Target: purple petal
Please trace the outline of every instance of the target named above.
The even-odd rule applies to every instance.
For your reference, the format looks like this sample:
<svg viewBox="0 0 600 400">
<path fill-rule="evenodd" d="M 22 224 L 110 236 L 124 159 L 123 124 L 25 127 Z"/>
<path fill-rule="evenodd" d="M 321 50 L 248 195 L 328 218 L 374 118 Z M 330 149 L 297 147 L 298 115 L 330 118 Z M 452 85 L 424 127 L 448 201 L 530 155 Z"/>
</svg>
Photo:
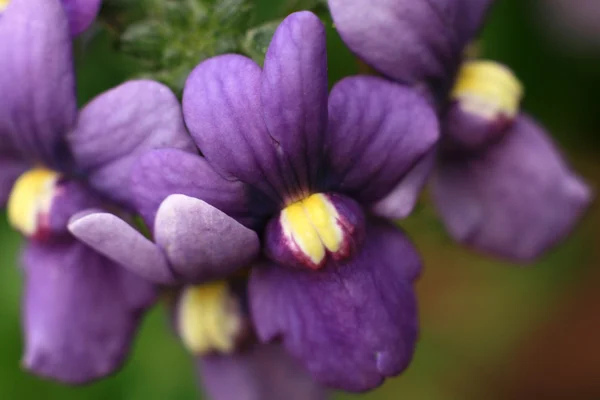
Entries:
<svg viewBox="0 0 600 400">
<path fill-rule="evenodd" d="M 20 155 L 26 157 L 32 161 L 42 163 L 55 168 L 63 168 L 64 146 L 62 139 L 70 130 L 75 122 L 76 114 L 75 84 L 71 48 L 71 40 L 65 15 L 59 0 L 12 0 L 2 16 L 0 27 L 0 95 L 0 142 L 10 143 L 10 147 L 16 149 Z"/>
<path fill-rule="evenodd" d="M 490 5 L 493 0 L 445 0 L 425 1 L 403 0 L 328 0 L 330 9 L 336 27 L 348 47 L 368 63 L 386 75 L 396 80 L 407 83 L 425 82 L 436 84 L 442 84 L 450 78 L 460 62 L 464 48 L 477 32 Z"/>
<path fill-rule="evenodd" d="M 433 193 L 436 204 L 448 231 L 458 241 L 485 252 L 517 261 L 531 261 L 542 254 L 567 236 L 590 203 L 591 195 L 589 188 L 568 167 L 542 128 L 527 116 L 520 116 L 503 140 L 470 157 L 449 155 L 441 158 L 434 180 Z"/>
<path fill-rule="evenodd" d="M 327 102 L 328 92 L 326 44 L 324 26 L 316 16 L 309 12 L 297 12 L 286 18 L 276 30 L 266 55 L 262 77 L 262 91 L 261 96 L 264 112 L 265 123 L 282 156 L 289 160 L 292 169 L 291 173 L 297 180 L 297 185 L 302 189 L 310 187 L 317 174 L 322 154 L 323 142 L 327 121 Z"/>
<path fill-rule="evenodd" d="M 177 282 L 163 252 L 151 241 L 146 238 L 127 222 L 112 214 L 95 210 L 90 210 L 76 215 L 72 217 L 68 226 L 70 232 L 81 241 L 101 254 L 128 269 L 140 277 L 159 284 L 173 284 Z"/>
<path fill-rule="evenodd" d="M 371 210 L 375 215 L 389 219 L 403 219 L 409 216 L 414 209 L 435 165 L 436 157 L 435 149 L 427 155 L 410 171 L 407 174 L 391 193 L 374 205 Z"/>
<path fill-rule="evenodd" d="M 6 204 L 11 193 L 14 184 L 18 177 L 26 171 L 30 166 L 26 162 L 16 159 L 11 156 L 0 155 L 0 208 L 3 208 Z"/>
<path fill-rule="evenodd" d="M 291 270 L 275 265 L 261 265 L 253 269 L 249 285 L 250 304 L 258 335 L 262 341 L 271 341 L 280 338 L 288 351 L 302 361 L 316 380 L 330 387 L 351 391 L 365 391 L 380 385 L 386 377 L 395 376 L 404 370 L 412 358 L 417 334 L 416 306 L 412 285 L 420 270 L 420 260 L 415 250 L 405 236 L 392 225 L 381 221 L 371 221 L 362 251 L 346 264 L 328 266 L 323 272 Z"/>
<path fill-rule="evenodd" d="M 24 322 L 25 344 L 24 367 L 36 374 L 70 384 L 81 384 L 107 376 L 117 370 L 125 360 L 143 312 L 153 301 L 155 295 L 153 287 L 108 260 L 79 242 L 71 240 L 62 243 L 44 244 L 30 241 L 24 253 L 25 279 Z"/>
<path fill-rule="evenodd" d="M 116 201 L 126 204 L 131 204 L 129 182 L 132 165 L 140 155 L 153 149 L 164 148 L 174 148 L 195 152 L 195 147 L 185 128 L 179 102 L 173 93 L 165 86 L 156 82 L 142 80 L 127 82 L 97 97 L 82 110 L 76 127 L 73 133 L 68 136 L 78 166 L 89 174 L 89 182 L 93 187 L 104 195 Z"/>
<path fill-rule="evenodd" d="M 148 226 L 154 226 L 154 220 L 160 204 L 171 194 L 181 194 L 200 199 L 219 209 L 248 227 L 258 226 L 261 219 L 260 208 L 268 210 L 273 209 L 273 205 L 261 198 L 242 183 L 225 179 L 215 172 L 203 157 L 179 150 L 169 149 L 153 151 L 141 157 L 133 168 L 132 189 L 137 210 L 145 219 Z"/>
<path fill-rule="evenodd" d="M 48 229 L 54 234 L 63 234 L 68 232 L 67 226 L 71 217 L 75 214 L 89 208 L 99 208 L 104 206 L 105 204 L 98 195 L 80 182 L 69 180 L 57 183 L 54 196 L 49 210 L 48 219 Z"/>
<path fill-rule="evenodd" d="M 99 11 L 102 0 L 61 0 L 67 14 L 69 21 L 71 34 L 74 36 L 78 35 L 87 29 L 95 19 Z"/>
<path fill-rule="evenodd" d="M 506 132 L 514 122 L 513 118 L 500 114 L 490 117 L 484 117 L 465 110 L 460 102 L 455 102 L 449 106 L 442 123 L 443 131 L 444 148 L 452 151 L 467 152 L 471 152 L 481 150 L 497 141 L 501 139 Z"/>
<path fill-rule="evenodd" d="M 261 71 L 254 61 L 238 55 L 225 55 L 215 57 L 203 62 L 193 70 L 187 80 L 183 94 L 183 111 L 186 123 L 192 136 L 211 165 L 229 179 L 236 179 L 256 187 L 271 198 L 282 201 L 286 193 L 285 183 L 281 179 L 276 151 L 278 145 L 269 135 L 263 119 L 262 107 L 260 103 L 260 84 Z"/>
<path fill-rule="evenodd" d="M 191 73 L 186 84 L 183 97 L 184 116 L 191 133 L 202 152 L 213 166 L 224 176 L 237 179 L 256 188 L 272 199 L 282 204 L 305 195 L 309 192 L 312 177 L 308 176 L 317 171 L 322 144 L 322 135 L 325 124 L 326 68 L 323 27 L 314 16 L 308 13 L 296 13 L 286 18 L 277 31 L 268 52 L 264 72 L 250 59 L 236 55 L 226 55 L 213 58 L 202 63 Z"/>
<path fill-rule="evenodd" d="M 316 400 L 324 400 L 328 397 L 326 391 L 314 381 L 302 367 L 277 344 L 254 344 L 248 350 L 230 355 L 215 355 L 196 359 L 203 388 L 212 400 Z"/>
<path fill-rule="evenodd" d="M 174 271 L 181 280 L 186 283 L 196 283 L 211 280 L 227 278 L 241 268 L 248 268 L 259 253 L 260 245 L 258 237 L 255 232 L 245 227 L 221 211 L 201 200 L 176 193 L 166 198 L 161 205 L 156 216 L 154 232 L 155 241 L 162 248 Z"/>
<path fill-rule="evenodd" d="M 329 128 L 326 144 L 334 177 L 330 178 L 334 186 L 333 190 L 338 190 L 366 203 L 376 202 L 391 192 L 392 190 L 417 162 L 429 152 L 437 141 L 439 133 L 436 115 L 425 99 L 414 90 L 374 77 L 354 77 L 344 79 L 333 88 L 329 101 Z"/>
</svg>

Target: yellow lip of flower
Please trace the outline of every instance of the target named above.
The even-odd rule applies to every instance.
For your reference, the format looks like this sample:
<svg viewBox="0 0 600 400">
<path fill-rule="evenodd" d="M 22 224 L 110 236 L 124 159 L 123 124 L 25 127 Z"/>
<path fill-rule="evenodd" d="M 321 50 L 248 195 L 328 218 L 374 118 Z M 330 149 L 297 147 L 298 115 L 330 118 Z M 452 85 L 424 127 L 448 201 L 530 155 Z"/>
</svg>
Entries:
<svg viewBox="0 0 600 400">
<path fill-rule="evenodd" d="M 11 0 L 0 0 L 0 12 L 4 11 L 8 6 Z"/>
<path fill-rule="evenodd" d="M 185 287 L 178 306 L 178 316 L 177 321 L 179 334 L 186 348 L 195 355 L 202 355 L 213 352 L 229 354 L 236 350 L 236 345 L 245 328 L 245 322 L 238 301 L 230 291 L 228 284 L 224 280 L 196 286 Z"/>
<path fill-rule="evenodd" d="M 17 230 L 27 236 L 35 236 L 39 229 L 40 219 L 49 212 L 54 197 L 56 193 L 56 184 L 59 178 L 59 174 L 53 171 L 42 168 L 35 168 L 26 172 L 19 177 L 13 186 L 8 202 L 7 211 L 9 223 Z"/>
<path fill-rule="evenodd" d="M 329 199 L 323 194 L 314 194 L 309 197 L 289 205 L 282 211 L 280 219 L 284 235 L 297 246 L 300 251 L 318 268 L 326 257 L 326 250 L 334 254 L 341 249 L 344 238 L 344 232 L 338 223 L 339 213 Z"/>
<path fill-rule="evenodd" d="M 517 115 L 523 93 L 522 85 L 510 69 L 496 62 L 483 60 L 481 61 L 470 61 L 465 63 L 459 72 L 452 94 L 452 98 L 459 101 L 462 109 L 466 112 L 472 113 L 487 119 L 492 119 L 501 116 L 513 118 Z"/>
</svg>

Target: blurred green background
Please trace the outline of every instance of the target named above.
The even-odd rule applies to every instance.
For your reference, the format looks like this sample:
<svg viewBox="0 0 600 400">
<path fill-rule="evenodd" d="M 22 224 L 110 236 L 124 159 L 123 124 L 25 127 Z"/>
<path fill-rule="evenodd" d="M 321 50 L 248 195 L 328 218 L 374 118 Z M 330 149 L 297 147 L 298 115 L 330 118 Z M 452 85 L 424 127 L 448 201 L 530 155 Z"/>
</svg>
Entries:
<svg viewBox="0 0 600 400">
<path fill-rule="evenodd" d="M 418 286 L 422 327 L 421 337 L 413 364 L 405 374 L 371 393 L 362 395 L 337 395 L 337 399 L 401 399 L 422 400 L 519 399 L 561 399 L 600 400 L 600 242 L 600 212 L 595 204 L 571 238 L 534 266 L 522 268 L 495 261 L 470 253 L 451 242 L 436 219 L 434 211 L 425 198 L 416 213 L 403 223 L 425 258 L 426 270 Z M 600 48 L 575 49 L 557 38 L 552 22 L 541 18 L 540 7 L 545 0 L 499 0 L 484 31 L 480 49 L 486 57 L 505 62 L 513 68 L 526 86 L 524 109 L 538 118 L 549 128 L 576 170 L 596 189 L 600 181 L 600 101 Z M 42 398 L 47 399 L 193 399 L 198 397 L 191 360 L 166 327 L 163 309 L 156 309 L 146 319 L 128 365 L 117 376 L 87 387 L 71 388 L 40 380 L 23 372 L 19 367 L 22 344 L 19 317 L 21 279 L 17 263 L 20 239 L 1 219 L 2 267 L 0 273 L 0 396 L 4 399 Z M 137 70 L 135 64 L 116 52 L 108 33 L 97 27 L 96 32 L 77 44 L 78 54 L 79 96 L 82 104 L 98 93 L 121 82 Z M 356 64 L 329 25 L 330 73 L 334 80 L 355 70 Z M 261 0 L 260 9 L 265 19 L 273 17 L 278 6 L 274 0 Z"/>
</svg>

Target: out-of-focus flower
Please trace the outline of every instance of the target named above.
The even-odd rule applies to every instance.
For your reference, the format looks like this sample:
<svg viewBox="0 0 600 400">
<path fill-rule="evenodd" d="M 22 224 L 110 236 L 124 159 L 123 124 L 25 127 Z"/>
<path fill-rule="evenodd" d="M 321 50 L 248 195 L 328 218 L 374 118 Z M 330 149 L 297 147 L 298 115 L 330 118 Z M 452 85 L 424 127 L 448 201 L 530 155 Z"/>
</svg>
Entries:
<svg viewBox="0 0 600 400">
<path fill-rule="evenodd" d="M 569 233 L 589 204 L 591 195 L 589 189 L 568 167 L 541 127 L 519 111 L 523 88 L 509 69 L 494 62 L 464 59 L 465 48 L 477 33 L 492 0 L 453 0 L 416 2 L 411 0 L 329 0 L 332 16 L 343 39 L 355 53 L 392 80 L 422 88 L 436 106 L 442 123 L 442 138 L 436 152 L 427 158 L 385 199 L 376 207 L 376 211 L 387 217 L 403 218 L 410 213 L 419 193 L 433 169 L 433 192 L 435 203 L 450 234 L 458 241 L 490 254 L 518 261 L 530 261 L 541 255 Z"/>
<path fill-rule="evenodd" d="M 600 19 L 600 2 L 597 0 L 537 0 L 533 9 L 539 23 L 543 25 L 544 30 L 551 34 L 554 43 L 561 44 L 566 48 L 579 50 L 586 49 L 598 51 L 600 48 L 600 25 L 598 22 Z"/>
<path fill-rule="evenodd" d="M 223 55 L 203 62 L 190 74 L 184 92 L 184 118 L 193 138 L 206 158 L 180 150 L 157 150 L 143 156 L 133 169 L 133 187 L 138 211 L 155 231 L 155 243 L 144 241 L 149 255 L 161 250 L 169 262 L 139 264 L 119 248 L 119 243 L 140 243 L 143 239 L 133 231 L 107 229 L 109 223 L 123 223 L 105 214 L 92 214 L 73 219 L 72 232 L 106 255 L 120 254 L 119 260 L 142 275 L 161 277 L 177 272 L 179 278 L 204 276 L 202 259 L 228 246 L 205 247 L 203 237 L 207 228 L 198 233 L 198 225 L 213 226 L 214 207 L 263 236 L 263 246 L 267 259 L 253 267 L 249 278 L 249 301 L 256 333 L 262 342 L 278 341 L 309 370 L 316 380 L 331 387 L 360 392 L 380 385 L 386 377 L 398 375 L 412 359 L 417 333 L 416 308 L 412 284 L 420 272 L 420 258 L 406 237 L 393 224 L 370 214 L 371 207 L 387 195 L 422 157 L 429 152 L 438 139 L 438 126 L 434 111 L 417 91 L 373 77 L 348 78 L 337 84 L 328 97 L 325 29 L 314 14 L 303 12 L 290 15 L 278 28 L 268 49 L 263 70 L 250 59 L 236 55 Z M 167 207 L 171 226 L 164 239 L 159 238 L 157 228 Z M 236 268 L 221 268 L 225 278 Z M 238 234 L 230 236 L 235 245 Z M 182 267 L 173 268 L 175 259 Z"/>
<path fill-rule="evenodd" d="M 25 341 L 24 367 L 42 376 L 70 383 L 83 383 L 112 373 L 124 360 L 143 311 L 155 300 L 155 290 L 153 286 L 75 239 L 68 231 L 67 222 L 73 214 L 91 208 L 118 210 L 117 206 L 132 209 L 128 183 L 132 163 L 141 152 L 166 146 L 192 150 L 191 141 L 187 137 L 177 100 L 167 87 L 151 81 L 131 81 L 101 95 L 77 113 L 74 76 L 68 20 L 59 0 L 12 0 L 0 18 L 0 187 L 0 206 L 8 205 L 8 222 L 28 239 L 22 256 L 25 278 L 23 317 Z"/>
<path fill-rule="evenodd" d="M 324 388 L 317 384 L 299 362 L 288 355 L 280 344 L 259 344 L 251 323 L 247 306 L 246 278 L 237 278 L 226 281 L 218 281 L 195 286 L 186 286 L 180 290 L 174 309 L 174 322 L 176 329 L 188 351 L 195 356 L 198 374 L 204 390 L 212 400 L 279 400 L 285 398 L 291 400 L 322 400 L 327 397 Z"/>
</svg>

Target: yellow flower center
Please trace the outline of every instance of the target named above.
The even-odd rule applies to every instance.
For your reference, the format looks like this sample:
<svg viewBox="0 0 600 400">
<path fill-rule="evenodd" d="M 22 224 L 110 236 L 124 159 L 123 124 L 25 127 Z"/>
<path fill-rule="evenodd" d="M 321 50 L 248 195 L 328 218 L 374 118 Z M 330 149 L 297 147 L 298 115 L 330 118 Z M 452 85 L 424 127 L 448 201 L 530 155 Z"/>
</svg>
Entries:
<svg viewBox="0 0 600 400">
<path fill-rule="evenodd" d="M 344 237 L 344 232 L 338 222 L 340 216 L 335 207 L 324 194 L 314 194 L 309 197 L 287 206 L 281 213 L 281 223 L 284 235 L 297 245 L 300 251 L 305 255 L 317 266 L 323 261 L 326 255 L 326 250 L 335 253 L 340 250 Z"/>
<path fill-rule="evenodd" d="M 0 0 L 0 12 L 4 11 L 8 6 L 11 0 Z"/>
<path fill-rule="evenodd" d="M 42 168 L 35 168 L 28 171 L 19 177 L 14 185 L 8 201 L 7 209 L 9 222 L 15 229 L 28 236 L 32 236 L 37 233 L 41 219 L 49 212 L 55 192 L 56 184 L 59 178 L 59 174 L 53 171 Z"/>
<path fill-rule="evenodd" d="M 237 300 L 230 291 L 228 284 L 224 280 L 207 284 L 185 288 L 178 307 L 178 326 L 180 335 L 184 344 L 189 351 L 198 355 L 206 354 L 211 352 L 228 353 L 235 351 L 236 343 L 244 329 L 244 319 Z"/>
<path fill-rule="evenodd" d="M 500 115 L 513 118 L 517 115 L 523 93 L 523 87 L 517 78 L 507 67 L 492 61 L 469 61 L 464 64 L 459 72 L 455 86 L 452 92 L 452 98 L 459 101 L 464 111 L 489 119 L 498 117 Z"/>
</svg>

